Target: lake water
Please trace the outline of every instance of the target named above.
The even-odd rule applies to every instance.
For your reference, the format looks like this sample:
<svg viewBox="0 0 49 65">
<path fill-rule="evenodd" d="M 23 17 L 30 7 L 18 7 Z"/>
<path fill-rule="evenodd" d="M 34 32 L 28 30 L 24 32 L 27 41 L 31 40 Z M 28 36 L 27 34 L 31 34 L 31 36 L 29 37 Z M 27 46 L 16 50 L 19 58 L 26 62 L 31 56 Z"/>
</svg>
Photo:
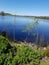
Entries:
<svg viewBox="0 0 49 65">
<path fill-rule="evenodd" d="M 14 39 L 17 40 L 22 41 L 26 40 L 27 37 L 27 41 L 32 42 L 36 41 L 37 40 L 37 36 L 38 38 L 38 40 L 42 41 L 40 40 L 44 41 L 43 40 L 46 42 L 49 42 L 49 20 L 47 19 L 39 19 L 35 18 L 21 17 L 7 16 L 0 16 L 0 32 L 7 31 L 10 38 L 14 40 Z M 31 27 L 31 24 L 33 27 L 33 23 L 35 26 L 36 27 L 30 28 L 32 29 L 28 31 L 26 30 L 29 25 Z M 38 20 L 38 23 L 37 24 L 34 24 L 35 21 L 36 20 Z M 24 31 L 25 30 L 27 31 Z M 38 33 L 38 36 L 37 35 Z"/>
</svg>

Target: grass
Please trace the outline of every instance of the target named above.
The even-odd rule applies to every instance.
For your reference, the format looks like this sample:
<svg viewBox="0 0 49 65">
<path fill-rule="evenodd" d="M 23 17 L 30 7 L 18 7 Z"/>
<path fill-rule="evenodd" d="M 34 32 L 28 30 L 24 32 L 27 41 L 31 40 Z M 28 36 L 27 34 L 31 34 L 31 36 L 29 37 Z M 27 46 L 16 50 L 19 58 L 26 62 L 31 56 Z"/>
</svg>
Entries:
<svg viewBox="0 0 49 65">
<path fill-rule="evenodd" d="M 40 65 L 49 65 L 49 62 L 45 62 L 41 61 Z"/>
<path fill-rule="evenodd" d="M 49 57 L 46 62 L 42 61 L 41 60 L 40 65 L 49 65 Z"/>
<path fill-rule="evenodd" d="M 42 50 L 37 50 L 31 49 L 33 48 L 27 45 L 21 44 L 16 43 L 16 45 L 13 41 L 13 45 L 10 41 L 9 43 L 9 40 L 2 36 L 0 36 L 0 65 L 49 65 L 49 58 L 47 58 L 47 62 L 45 62 L 41 59 L 45 56 L 45 52 Z"/>
</svg>

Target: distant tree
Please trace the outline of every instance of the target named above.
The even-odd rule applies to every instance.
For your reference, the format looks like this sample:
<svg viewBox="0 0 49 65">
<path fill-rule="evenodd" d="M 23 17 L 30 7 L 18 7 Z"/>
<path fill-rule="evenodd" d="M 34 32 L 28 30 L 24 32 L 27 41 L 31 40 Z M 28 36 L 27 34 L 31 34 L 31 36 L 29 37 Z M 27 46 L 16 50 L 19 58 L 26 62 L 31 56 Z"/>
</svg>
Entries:
<svg viewBox="0 0 49 65">
<path fill-rule="evenodd" d="M 1 14 L 3 16 L 6 14 L 2 11 Z"/>
</svg>

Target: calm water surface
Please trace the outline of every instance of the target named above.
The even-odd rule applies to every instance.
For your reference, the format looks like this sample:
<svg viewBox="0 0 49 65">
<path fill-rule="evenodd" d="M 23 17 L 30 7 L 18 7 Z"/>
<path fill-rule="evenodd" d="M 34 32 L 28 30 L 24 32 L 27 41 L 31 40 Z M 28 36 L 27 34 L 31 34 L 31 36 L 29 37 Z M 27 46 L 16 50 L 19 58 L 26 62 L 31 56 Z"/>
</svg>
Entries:
<svg viewBox="0 0 49 65">
<path fill-rule="evenodd" d="M 28 22 L 32 24 L 32 22 L 33 24 L 35 19 L 33 18 L 20 17 L 8 16 L 0 16 L 0 32 L 5 31 L 7 31 L 10 38 L 14 39 L 14 37 L 16 41 L 17 40 L 24 41 L 26 38 L 27 36 L 27 40 L 32 42 L 36 40 L 37 36 L 36 33 L 38 33 L 38 40 L 40 40 L 40 38 L 44 38 L 44 40 L 49 42 L 49 20 L 45 19 L 38 19 L 38 22 L 36 26 L 30 30 L 31 31 L 26 32 L 28 31 L 25 32 L 23 32 L 26 28 L 28 24 Z M 28 32 L 29 32 L 29 36 L 28 33 Z M 35 34 L 35 35 L 34 36 L 34 34 Z"/>
</svg>

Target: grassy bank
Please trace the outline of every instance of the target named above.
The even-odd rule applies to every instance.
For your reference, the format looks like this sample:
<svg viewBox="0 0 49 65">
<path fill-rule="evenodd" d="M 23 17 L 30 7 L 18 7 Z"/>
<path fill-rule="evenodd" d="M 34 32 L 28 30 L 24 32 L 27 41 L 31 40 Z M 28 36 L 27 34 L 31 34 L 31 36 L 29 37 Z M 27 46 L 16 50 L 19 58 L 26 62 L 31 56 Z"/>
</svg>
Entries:
<svg viewBox="0 0 49 65">
<path fill-rule="evenodd" d="M 30 46 L 22 44 L 17 44 L 13 43 L 13 45 L 10 41 L 9 43 L 9 40 L 2 36 L 0 36 L 0 65 L 42 65 L 40 64 L 44 65 L 44 61 L 42 61 L 42 58 L 46 57 L 45 56 L 45 51 L 41 50 L 35 50 L 30 47 Z"/>
</svg>

